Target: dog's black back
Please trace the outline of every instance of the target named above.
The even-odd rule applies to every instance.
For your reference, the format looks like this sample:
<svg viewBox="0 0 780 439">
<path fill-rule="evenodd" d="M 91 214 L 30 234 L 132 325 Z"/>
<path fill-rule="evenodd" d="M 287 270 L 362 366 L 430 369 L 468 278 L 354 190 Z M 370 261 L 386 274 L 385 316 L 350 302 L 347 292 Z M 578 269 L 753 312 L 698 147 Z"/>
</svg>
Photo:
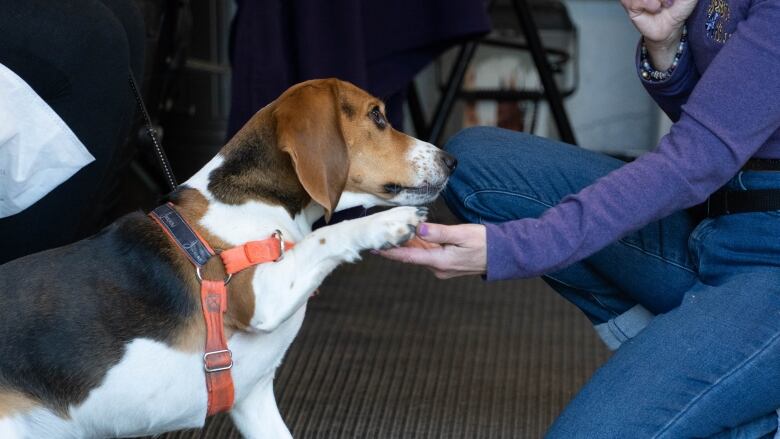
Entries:
<svg viewBox="0 0 780 439">
<path fill-rule="evenodd" d="M 109 368 L 121 359 L 126 344 L 136 338 L 143 337 L 161 341 L 169 340 L 180 326 L 198 309 L 172 264 L 167 238 L 158 226 L 141 212 L 127 215 L 91 238 L 63 247 L 31 255 L 0 266 L 0 389 L 18 392 L 59 411 L 65 411 L 68 405 L 83 401 L 91 390 L 100 384 Z"/>
</svg>

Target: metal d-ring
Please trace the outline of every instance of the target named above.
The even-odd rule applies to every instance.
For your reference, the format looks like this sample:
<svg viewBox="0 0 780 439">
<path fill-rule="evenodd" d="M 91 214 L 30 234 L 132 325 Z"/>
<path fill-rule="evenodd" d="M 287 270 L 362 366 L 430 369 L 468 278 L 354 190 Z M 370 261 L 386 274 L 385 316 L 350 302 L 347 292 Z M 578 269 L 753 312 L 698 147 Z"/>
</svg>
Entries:
<svg viewBox="0 0 780 439">
<path fill-rule="evenodd" d="M 284 240 L 282 231 L 278 229 L 277 229 L 273 232 L 272 236 L 276 238 L 278 240 L 279 244 L 279 254 L 280 256 L 276 259 L 273 261 L 276 262 L 280 261 L 284 258 L 286 249 L 286 245 Z"/>
<path fill-rule="evenodd" d="M 202 283 L 203 280 L 200 266 L 196 266 L 196 275 L 199 282 Z M 232 278 L 232 274 L 228 273 L 225 277 L 223 281 L 225 285 L 229 285 L 228 284 Z"/>
</svg>

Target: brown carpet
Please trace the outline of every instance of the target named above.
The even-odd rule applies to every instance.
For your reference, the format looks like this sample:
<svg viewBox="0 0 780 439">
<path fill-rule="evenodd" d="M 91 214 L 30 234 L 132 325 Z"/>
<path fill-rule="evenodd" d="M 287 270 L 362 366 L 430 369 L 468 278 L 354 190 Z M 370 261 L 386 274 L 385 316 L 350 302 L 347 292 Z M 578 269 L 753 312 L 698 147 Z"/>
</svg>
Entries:
<svg viewBox="0 0 780 439">
<path fill-rule="evenodd" d="M 282 414 L 295 438 L 539 438 L 566 404 L 609 354 L 597 339 L 586 319 L 539 280 L 486 283 L 477 277 L 439 281 L 425 270 L 391 262 L 369 255 L 364 261 L 338 269 L 322 286 L 321 295 L 311 300 L 302 330 L 289 351 L 276 379 L 276 394 Z M 227 416 L 216 416 L 202 430 L 171 433 L 164 438 L 240 438 Z"/>
</svg>

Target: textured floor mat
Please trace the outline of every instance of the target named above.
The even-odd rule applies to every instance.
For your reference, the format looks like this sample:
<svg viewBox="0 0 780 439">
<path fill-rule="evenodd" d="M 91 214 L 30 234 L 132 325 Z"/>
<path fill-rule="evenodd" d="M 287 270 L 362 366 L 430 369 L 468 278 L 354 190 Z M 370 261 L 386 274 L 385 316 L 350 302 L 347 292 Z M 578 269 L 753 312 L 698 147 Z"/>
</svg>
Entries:
<svg viewBox="0 0 780 439">
<path fill-rule="evenodd" d="M 295 438 L 540 438 L 559 412 L 608 355 L 583 316 L 539 280 L 486 283 L 478 278 L 438 281 L 427 271 L 368 256 L 364 261 L 338 269 L 321 287 L 321 295 L 310 301 L 304 326 L 288 353 L 276 379 L 276 394 L 283 417 Z M 164 438 L 240 438 L 227 415 L 210 419 L 203 430 L 170 433 Z"/>
</svg>

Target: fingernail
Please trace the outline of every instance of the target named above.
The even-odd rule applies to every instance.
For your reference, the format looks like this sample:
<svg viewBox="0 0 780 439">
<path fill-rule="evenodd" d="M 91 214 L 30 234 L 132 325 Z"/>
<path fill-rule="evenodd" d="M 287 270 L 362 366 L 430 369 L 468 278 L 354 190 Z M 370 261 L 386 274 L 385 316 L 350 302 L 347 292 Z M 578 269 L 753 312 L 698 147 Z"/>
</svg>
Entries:
<svg viewBox="0 0 780 439">
<path fill-rule="evenodd" d="M 664 0 L 664 3 L 666 7 L 671 7 L 673 3 L 673 0 Z"/>
<path fill-rule="evenodd" d="M 428 225 L 425 223 L 421 223 L 419 226 L 418 231 L 418 235 L 421 236 L 427 236 L 429 231 L 428 230 Z"/>
<path fill-rule="evenodd" d="M 370 249 L 370 253 L 376 255 L 380 254 L 379 253 L 379 251 L 377 250 L 372 249 L 371 251 Z"/>
</svg>

